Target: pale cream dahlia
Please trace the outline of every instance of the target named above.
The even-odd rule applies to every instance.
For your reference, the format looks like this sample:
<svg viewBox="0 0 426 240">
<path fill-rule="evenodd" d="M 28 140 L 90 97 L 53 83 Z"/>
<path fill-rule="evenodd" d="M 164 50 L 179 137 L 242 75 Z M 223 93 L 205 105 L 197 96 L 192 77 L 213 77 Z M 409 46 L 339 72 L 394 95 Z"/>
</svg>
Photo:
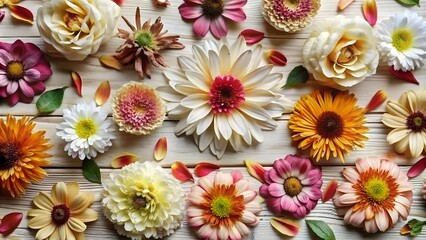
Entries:
<svg viewBox="0 0 426 240">
<path fill-rule="evenodd" d="M 276 73 L 271 73 L 273 66 L 263 64 L 262 60 L 263 52 L 261 45 L 247 46 L 242 37 L 230 44 L 225 37 L 218 41 L 206 40 L 204 46 L 193 45 L 193 59 L 183 56 L 178 58 L 180 69 L 174 70 L 168 69 L 164 72 L 170 86 L 158 87 L 160 94 L 165 100 L 169 101 L 168 108 L 170 118 L 180 120 L 175 129 L 177 135 L 185 134 L 194 136 L 196 144 L 202 152 L 208 147 L 219 159 L 223 154 L 229 142 L 237 152 L 245 141 L 249 146 L 253 141 L 263 142 L 263 130 L 274 130 L 278 124 L 273 120 L 283 114 L 281 113 L 291 111 L 293 103 L 277 91 L 283 86 L 282 74 Z"/>
<path fill-rule="evenodd" d="M 146 162 L 142 163 L 136 162 L 124 167 L 118 172 L 111 173 L 109 178 L 103 181 L 104 193 L 105 198 L 101 201 L 104 208 L 104 215 L 113 223 L 115 228 L 119 234 L 135 240 L 150 238 L 162 238 L 171 234 L 180 226 L 183 217 L 184 203 L 184 193 L 178 181 L 158 165 L 152 162 Z"/>
<path fill-rule="evenodd" d="M 125 83 L 120 89 L 118 89 L 113 99 L 112 107 L 113 109 L 113 119 L 118 125 L 120 131 L 124 131 L 132 134 L 143 135 L 149 134 L 153 130 L 161 126 L 165 117 L 166 107 L 165 103 L 158 94 L 156 90 L 143 83 L 135 82 Z"/>
<path fill-rule="evenodd" d="M 402 94 L 398 101 L 390 101 L 387 103 L 386 110 L 382 117 L 382 122 L 387 126 L 394 129 L 387 135 L 387 140 L 389 143 L 394 145 L 396 152 L 400 153 L 404 153 L 411 158 L 415 158 L 421 155 L 426 149 L 426 88 L 423 88 L 418 91 L 411 90 Z"/>
</svg>

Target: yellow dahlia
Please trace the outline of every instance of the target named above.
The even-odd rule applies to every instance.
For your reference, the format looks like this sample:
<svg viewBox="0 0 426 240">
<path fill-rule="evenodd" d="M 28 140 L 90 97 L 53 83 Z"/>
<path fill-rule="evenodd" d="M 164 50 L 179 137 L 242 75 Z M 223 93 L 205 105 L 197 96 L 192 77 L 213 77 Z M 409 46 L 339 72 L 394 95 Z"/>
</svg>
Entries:
<svg viewBox="0 0 426 240">
<path fill-rule="evenodd" d="M 44 152 L 53 146 L 47 143 L 49 140 L 44 137 L 45 131 L 32 132 L 36 124 L 31 121 L 25 116 L 18 120 L 9 114 L 5 120 L 0 118 L 0 179 L 1 187 L 9 191 L 13 198 L 22 195 L 30 183 L 34 182 L 38 183 L 48 174 L 41 168 L 50 165 L 50 161 L 45 160 L 52 156 Z"/>
<path fill-rule="evenodd" d="M 363 142 L 368 139 L 364 134 L 369 130 L 364 125 L 366 121 L 365 116 L 365 110 L 356 105 L 357 100 L 355 96 L 346 92 L 338 92 L 334 94 L 330 90 L 320 91 L 316 90 L 310 94 L 303 96 L 295 106 L 294 112 L 290 115 L 289 128 L 293 131 L 292 140 L 298 143 L 298 148 L 303 150 L 310 149 L 310 156 L 314 158 L 318 161 L 322 158 L 328 160 L 331 156 L 340 158 L 343 163 L 345 160 L 344 155 L 350 152 L 356 147 L 363 147 Z"/>
</svg>

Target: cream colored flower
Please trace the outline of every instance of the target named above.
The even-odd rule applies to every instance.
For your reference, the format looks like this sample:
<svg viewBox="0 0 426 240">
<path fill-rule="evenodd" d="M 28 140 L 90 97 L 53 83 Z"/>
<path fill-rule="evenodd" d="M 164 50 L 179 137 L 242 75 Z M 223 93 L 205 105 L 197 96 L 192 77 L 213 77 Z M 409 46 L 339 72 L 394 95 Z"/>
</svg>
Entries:
<svg viewBox="0 0 426 240">
<path fill-rule="evenodd" d="M 120 172 L 111 173 L 110 178 L 103 181 L 104 193 L 105 197 L 102 201 L 104 209 L 104 215 L 113 223 L 115 228 L 119 234 L 135 240 L 150 238 L 162 238 L 171 234 L 180 226 L 183 217 L 184 203 L 184 193 L 178 181 L 174 178 L 157 164 L 152 162 L 146 162 L 142 163 L 136 162 L 122 168 Z"/>
<path fill-rule="evenodd" d="M 306 42 L 303 48 L 303 57 L 304 65 L 308 70 L 320 84 L 336 88 L 345 88 L 350 87 L 361 82 L 367 77 L 375 73 L 379 60 L 379 55 L 376 48 L 375 39 L 371 26 L 361 17 L 347 18 L 341 14 L 333 18 L 330 18 L 321 24 L 317 25 Z"/>
<path fill-rule="evenodd" d="M 88 55 L 96 53 L 101 45 L 109 40 L 118 32 L 117 27 L 120 14 L 120 7 L 111 0 L 45 0 L 43 6 L 38 9 L 36 21 L 38 29 L 43 40 L 52 46 L 69 60 L 78 61 L 85 59 Z"/>
</svg>

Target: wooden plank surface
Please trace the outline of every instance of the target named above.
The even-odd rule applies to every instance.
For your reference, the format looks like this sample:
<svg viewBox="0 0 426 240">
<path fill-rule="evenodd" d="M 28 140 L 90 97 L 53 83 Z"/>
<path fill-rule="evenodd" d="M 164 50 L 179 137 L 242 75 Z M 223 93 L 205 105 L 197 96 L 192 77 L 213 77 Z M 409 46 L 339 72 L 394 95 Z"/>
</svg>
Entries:
<svg viewBox="0 0 426 240">
<path fill-rule="evenodd" d="M 41 184 L 31 186 L 21 199 L 13 199 L 0 195 L 0 216 L 12 211 L 21 211 L 25 213 L 31 208 L 31 200 L 40 191 L 49 191 L 53 184 L 64 179 L 79 182 L 83 190 L 94 192 L 97 198 L 93 208 L 99 212 L 99 220 L 89 225 L 86 233 L 87 239 L 120 239 L 113 229 L 111 224 L 103 217 L 100 202 L 102 195 L 101 186 L 87 182 L 82 176 L 79 168 L 81 162 L 67 156 L 63 149 L 65 143 L 56 136 L 56 125 L 62 121 L 62 110 L 80 101 L 91 101 L 100 82 L 104 80 L 110 80 L 113 93 L 123 84 L 132 80 L 138 81 L 137 75 L 131 66 L 127 67 L 120 72 L 101 67 L 98 60 L 99 55 L 110 54 L 122 43 L 122 39 L 114 38 L 94 55 L 81 62 L 70 62 L 61 58 L 49 57 L 54 74 L 46 83 L 49 90 L 71 84 L 70 71 L 78 71 L 83 78 L 83 98 L 78 97 L 73 88 L 66 90 L 63 106 L 50 115 L 37 118 L 37 129 L 47 130 L 46 135 L 55 146 L 49 152 L 53 154 L 51 166 L 47 168 L 48 176 Z M 166 120 L 163 127 L 148 136 L 134 136 L 119 132 L 111 150 L 95 159 L 102 168 L 103 178 L 112 171 L 110 161 L 120 153 L 131 152 L 139 156 L 139 161 L 153 161 L 152 151 L 157 140 L 166 135 L 169 145 L 168 155 L 160 164 L 167 168 L 176 160 L 181 160 L 193 167 L 200 161 L 207 161 L 220 164 L 225 172 L 238 168 L 248 177 L 242 162 L 248 158 L 253 159 L 266 166 L 270 166 L 276 159 L 291 153 L 300 153 L 290 139 L 290 134 L 287 126 L 289 114 L 285 114 L 278 122 L 278 127 L 275 131 L 265 132 L 265 142 L 244 148 L 242 152 L 227 151 L 223 158 L 219 161 L 207 151 L 200 153 L 191 137 L 176 137 L 173 132 L 176 122 Z M 253 28 L 266 33 L 266 38 L 261 42 L 265 49 L 277 49 L 285 53 L 288 59 L 288 65 L 284 67 L 276 67 L 273 71 L 283 73 L 284 77 L 296 66 L 302 64 L 301 49 L 312 28 L 311 26 L 293 35 L 277 31 L 264 21 L 260 11 L 261 0 L 248 0 L 248 4 L 243 8 L 249 18 L 241 24 L 230 23 L 229 38 L 235 39 L 242 29 Z M 196 38 L 192 32 L 192 22 L 183 22 L 176 8 L 184 1 L 180 0 L 171 0 L 171 5 L 165 9 L 153 6 L 152 2 L 147 0 L 127 0 L 122 6 L 122 14 L 133 21 L 135 8 L 141 7 L 143 20 L 152 19 L 161 16 L 166 28 L 171 33 L 181 34 L 181 42 L 187 46 L 181 51 L 172 50 L 164 51 L 163 55 L 168 65 L 172 68 L 177 67 L 176 57 L 183 55 L 191 56 L 191 45 L 202 43 L 202 39 Z M 341 173 L 342 165 L 353 165 L 354 160 L 360 157 L 375 155 L 384 155 L 400 164 L 406 171 L 413 162 L 395 154 L 386 141 L 386 136 L 389 131 L 380 121 L 384 106 L 367 115 L 367 125 L 370 129 L 368 135 L 369 139 L 365 148 L 355 151 L 347 158 L 347 162 L 343 164 L 337 159 L 319 162 L 323 169 L 325 185 L 331 179 L 342 180 Z M 399 230 L 403 222 L 385 233 L 370 235 L 351 227 L 345 226 L 341 216 L 337 214 L 334 206 L 331 201 L 324 204 L 320 202 L 306 219 L 321 219 L 326 221 L 335 232 L 337 239 L 400 239 Z M 350 89 L 359 98 L 359 105 L 365 106 L 373 94 L 380 89 L 387 90 L 390 99 L 397 99 L 402 92 L 411 89 L 416 90 L 418 86 L 398 80 L 388 74 L 386 65 L 381 64 L 376 75 Z M 36 44 L 44 49 L 45 45 L 39 36 L 36 26 L 23 24 L 11 20 L 8 10 L 3 8 L 8 14 L 0 25 L 0 41 L 12 42 L 18 39 Z M 282 239 L 268 223 L 272 215 L 262 203 L 261 222 L 247 239 Z M 410 217 L 425 218 L 426 203 L 421 198 L 421 184 L 425 174 L 412 180 L 415 185 L 414 198 Z M 35 98 L 32 104 L 18 104 L 11 109 L 5 102 L 0 102 L 0 117 L 10 113 L 16 115 L 32 115 L 36 113 Z M 394 0 L 378 1 L 379 21 L 405 9 Z M 326 18 L 339 14 L 336 10 L 337 0 L 323 0 L 321 8 L 314 21 L 319 22 Z M 302 94 L 309 93 L 315 86 L 312 82 L 303 87 L 281 90 L 290 100 L 297 101 Z M 34 239 L 35 232 L 27 228 L 26 216 L 17 230 L 9 239 Z M 168 239 L 196 239 L 195 235 L 189 228 L 185 219 L 181 228 Z M 152 79 L 145 79 L 144 82 L 154 87 L 166 85 L 166 80 L 162 74 L 162 69 L 153 69 Z M 361 0 L 357 0 L 342 13 L 347 16 L 361 16 Z M 29 8 L 34 14 L 42 4 L 42 0 L 25 0 L 21 4 Z M 426 67 L 413 72 L 423 87 L 426 83 Z M 294 239 L 309 239 L 313 238 L 302 220 L 301 233 Z M 426 11 L 424 6 L 408 8 L 426 18 Z M 111 101 L 103 106 L 106 111 L 111 112 Z M 255 179 L 250 178 L 254 188 L 260 185 Z M 188 190 L 190 183 L 184 183 L 183 187 Z M 120 21 L 120 27 L 127 28 L 124 23 Z M 426 238 L 425 231 L 419 238 Z M 213 37 L 208 33 L 207 39 Z"/>
</svg>

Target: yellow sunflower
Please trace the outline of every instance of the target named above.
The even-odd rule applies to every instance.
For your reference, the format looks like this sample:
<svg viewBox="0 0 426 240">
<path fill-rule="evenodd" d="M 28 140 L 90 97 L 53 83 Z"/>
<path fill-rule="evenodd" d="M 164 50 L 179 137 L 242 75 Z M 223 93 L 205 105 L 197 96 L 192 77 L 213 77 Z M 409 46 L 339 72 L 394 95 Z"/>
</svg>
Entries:
<svg viewBox="0 0 426 240">
<path fill-rule="evenodd" d="M 0 183 L 2 188 L 8 190 L 13 198 L 22 195 L 29 184 L 33 182 L 39 183 L 47 174 L 41 167 L 50 165 L 50 162 L 45 159 L 52 156 L 44 152 L 53 146 L 47 143 L 49 140 L 44 137 L 45 131 L 39 131 L 32 133 L 36 123 L 31 121 L 25 116 L 18 120 L 9 114 L 5 120 L 0 118 Z"/>
<path fill-rule="evenodd" d="M 357 100 L 355 96 L 346 92 L 338 92 L 335 94 L 328 90 L 320 91 L 316 90 L 310 94 L 303 96 L 295 106 L 294 112 L 290 115 L 289 126 L 293 133 L 292 137 L 293 141 L 298 142 L 298 148 L 303 150 L 310 149 L 310 156 L 314 158 L 318 161 L 322 158 L 328 160 L 331 156 L 338 157 L 345 163 L 344 155 L 348 153 L 357 147 L 363 147 L 363 141 L 369 140 L 364 134 L 369 130 L 364 125 L 366 121 L 365 116 L 365 109 L 361 108 L 356 105 Z"/>
</svg>

